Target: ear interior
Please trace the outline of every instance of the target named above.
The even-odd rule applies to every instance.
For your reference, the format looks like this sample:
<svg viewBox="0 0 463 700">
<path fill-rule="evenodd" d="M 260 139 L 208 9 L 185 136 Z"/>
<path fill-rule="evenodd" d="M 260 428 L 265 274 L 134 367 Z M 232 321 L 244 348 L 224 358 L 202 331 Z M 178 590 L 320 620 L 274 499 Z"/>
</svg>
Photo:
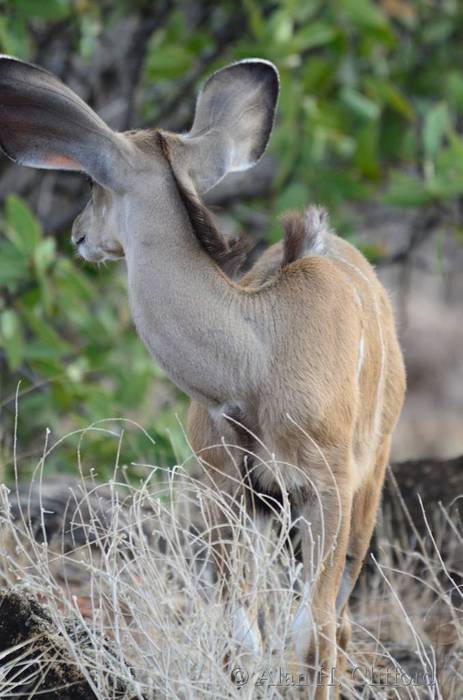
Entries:
<svg viewBox="0 0 463 700">
<path fill-rule="evenodd" d="M 38 67 L 7 56 L 0 56 L 0 144 L 6 155 L 16 162 L 32 167 L 72 170 L 83 170 L 102 185 L 111 186 L 115 184 L 115 174 L 121 153 L 121 141 L 84 101 L 52 74 Z"/>
<path fill-rule="evenodd" d="M 249 59 L 228 66 L 212 75 L 205 84 L 198 97 L 193 125 L 189 134 L 182 138 L 191 175 L 199 191 L 205 192 L 220 181 L 229 172 L 244 170 L 253 166 L 264 153 L 273 127 L 279 91 L 279 77 L 276 67 L 269 62 L 257 59 Z"/>
</svg>

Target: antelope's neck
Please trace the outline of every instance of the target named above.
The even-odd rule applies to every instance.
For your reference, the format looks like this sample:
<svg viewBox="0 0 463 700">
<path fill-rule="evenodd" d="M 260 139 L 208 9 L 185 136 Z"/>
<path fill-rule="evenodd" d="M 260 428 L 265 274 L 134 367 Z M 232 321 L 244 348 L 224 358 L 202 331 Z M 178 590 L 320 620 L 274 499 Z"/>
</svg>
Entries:
<svg viewBox="0 0 463 700">
<path fill-rule="evenodd" d="M 245 394 L 252 392 L 252 384 L 258 381 L 258 370 L 262 367 L 261 350 L 253 319 L 248 310 L 250 299 L 226 278 L 196 240 L 184 207 L 159 207 L 159 199 L 155 209 L 135 218 L 135 228 L 125 246 L 130 304 L 135 324 L 140 335 L 154 357 L 171 379 L 192 398 L 211 406 L 245 400 Z"/>
</svg>

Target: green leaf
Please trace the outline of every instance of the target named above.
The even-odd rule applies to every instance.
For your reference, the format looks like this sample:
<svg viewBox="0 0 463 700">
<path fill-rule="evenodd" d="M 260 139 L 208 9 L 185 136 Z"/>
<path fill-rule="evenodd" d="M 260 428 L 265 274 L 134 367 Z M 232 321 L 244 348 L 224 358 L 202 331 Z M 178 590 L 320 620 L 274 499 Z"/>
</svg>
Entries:
<svg viewBox="0 0 463 700">
<path fill-rule="evenodd" d="M 243 4 L 247 17 L 247 22 L 251 30 L 256 37 L 257 38 L 261 37 L 265 31 L 265 23 L 259 3 L 257 0 L 243 0 Z"/>
<path fill-rule="evenodd" d="M 295 0 L 287 4 L 287 10 L 299 23 L 307 23 L 310 18 L 318 11 L 323 3 L 323 0 L 305 0 L 302 2 Z"/>
<path fill-rule="evenodd" d="M 170 80 L 181 77 L 188 71 L 195 59 L 194 55 L 185 47 L 181 45 L 169 45 L 158 47 L 150 53 L 147 65 L 147 73 L 150 80 Z"/>
<path fill-rule="evenodd" d="M 336 66 L 332 60 L 324 56 L 314 55 L 303 67 L 303 86 L 306 93 L 313 92 L 319 97 L 329 92 L 335 83 L 336 77 Z"/>
<path fill-rule="evenodd" d="M 52 285 L 50 279 L 44 274 L 40 274 L 42 275 L 38 275 L 38 284 L 40 292 L 40 296 L 41 304 L 45 312 L 49 315 L 52 313 L 54 299 L 52 298 L 54 297 Z"/>
<path fill-rule="evenodd" d="M 377 178 L 380 174 L 380 165 L 378 157 L 378 152 L 379 130 L 377 121 L 364 122 L 363 128 L 359 131 L 357 139 L 357 148 L 355 160 L 362 174 L 368 177 Z"/>
<path fill-rule="evenodd" d="M 385 97 L 387 104 L 399 114 L 411 121 L 415 119 L 415 113 L 412 104 L 398 88 L 393 83 L 386 83 L 384 86 Z"/>
<path fill-rule="evenodd" d="M 83 302 L 91 302 L 95 297 L 96 290 L 93 286 L 88 276 L 80 270 L 67 258 L 59 258 L 54 269 L 55 273 L 55 279 L 59 287 L 60 291 L 66 298 L 67 305 L 75 299 L 76 303 Z"/>
<path fill-rule="evenodd" d="M 71 10 L 71 4 L 70 0 L 13 0 L 12 5 L 14 5 L 17 10 L 27 17 L 35 17 L 46 20 L 57 21 L 67 16 Z"/>
<path fill-rule="evenodd" d="M 428 111 L 425 117 L 423 129 L 423 142 L 426 156 L 430 159 L 433 159 L 442 145 L 444 138 L 449 129 L 449 116 L 447 104 L 441 101 Z"/>
<path fill-rule="evenodd" d="M 72 351 L 72 346 L 62 337 L 58 333 L 53 327 L 46 317 L 41 313 L 39 309 L 32 309 L 22 306 L 21 310 L 26 320 L 29 327 L 33 332 L 35 337 L 39 340 L 42 345 L 49 348 L 50 356 L 62 356 Z"/>
<path fill-rule="evenodd" d="M 277 218 L 271 222 L 269 229 L 268 238 L 270 244 L 275 243 L 283 239 L 284 234 L 284 230 L 281 222 Z"/>
<path fill-rule="evenodd" d="M 295 51 L 299 52 L 318 47 L 323 46 L 333 41 L 337 35 L 337 31 L 334 26 L 323 22 L 314 22 L 302 30 L 296 33 L 292 41 L 291 48 Z"/>
<path fill-rule="evenodd" d="M 294 21 L 285 8 L 272 13 L 267 23 L 266 31 L 268 38 L 272 41 L 279 43 L 285 43 L 290 41 L 293 35 L 294 27 Z"/>
<path fill-rule="evenodd" d="M 88 13 L 83 16 L 81 22 L 81 32 L 79 49 L 82 57 L 87 61 L 89 61 L 93 55 L 97 45 L 97 40 L 102 30 L 102 24 L 98 15 L 93 13 Z"/>
<path fill-rule="evenodd" d="M 9 238 L 19 251 L 26 255 L 32 255 L 40 240 L 42 235 L 41 226 L 25 202 L 18 195 L 10 194 L 6 200 L 6 231 Z"/>
<path fill-rule="evenodd" d="M 24 18 L 20 17 L 8 17 L 2 16 L 0 19 L 0 50 L 7 54 L 13 55 L 19 58 L 26 59 L 29 57 L 30 49 L 30 40 Z"/>
<path fill-rule="evenodd" d="M 39 242 L 33 254 L 34 264 L 39 275 L 43 275 L 50 266 L 53 261 L 54 261 L 55 257 L 56 246 L 55 239 L 51 237 L 47 237 Z"/>
<path fill-rule="evenodd" d="M 57 360 L 61 358 L 62 354 L 59 348 L 54 347 L 48 342 L 31 341 L 33 342 L 28 342 L 24 350 L 24 358 L 30 361 L 39 360 Z"/>
<path fill-rule="evenodd" d="M 415 117 L 415 113 L 412 105 L 410 101 L 398 87 L 394 84 L 381 78 L 367 81 L 367 83 L 378 97 L 389 107 L 408 120 L 412 121 Z"/>
<path fill-rule="evenodd" d="M 440 48 L 443 45 L 445 45 L 446 41 L 450 40 L 450 36 L 454 30 L 454 25 L 451 19 L 445 16 L 445 11 L 440 17 L 436 18 L 437 21 L 427 23 L 423 28 L 423 41 L 424 45 L 434 44 L 434 47 Z"/>
<path fill-rule="evenodd" d="M 374 120 L 378 118 L 380 113 L 380 109 L 378 105 L 366 96 L 351 88 L 345 87 L 341 92 L 341 99 L 358 117 L 369 120 Z"/>
<path fill-rule="evenodd" d="M 427 181 L 428 190 L 437 198 L 446 200 L 450 200 L 463 195 L 463 156 L 461 142 L 455 139 L 451 147 L 441 150 L 436 157 L 434 173 Z"/>
<path fill-rule="evenodd" d="M 283 213 L 286 211 L 294 209 L 300 209 L 304 207 L 308 204 L 308 190 L 305 184 L 301 182 L 293 182 L 278 196 L 276 204 L 276 209 L 278 213 Z"/>
<path fill-rule="evenodd" d="M 30 278 L 30 271 L 27 258 L 9 241 L 0 241 L 0 285 L 10 286 Z"/>
<path fill-rule="evenodd" d="M 24 347 L 25 349 L 20 321 L 16 313 L 12 309 L 7 309 L 0 314 L 0 345 L 4 348 L 11 370 L 15 370 L 19 368 L 24 356 Z"/>
<path fill-rule="evenodd" d="M 391 176 L 389 187 L 383 199 L 387 203 L 397 206 L 412 207 L 419 207 L 434 201 L 434 195 L 428 191 L 424 182 L 415 176 L 409 175 L 399 171 L 394 171 Z"/>
<path fill-rule="evenodd" d="M 372 264 L 376 264 L 385 256 L 387 252 L 383 244 L 377 243 L 366 243 L 364 244 L 359 244 L 359 248 L 360 248 L 362 252 Z"/>
<path fill-rule="evenodd" d="M 387 18 L 381 10 L 374 3 L 369 0 L 340 0 L 339 5 L 340 10 L 356 25 L 368 28 L 383 29 L 388 26 Z"/>
<path fill-rule="evenodd" d="M 449 99 L 458 110 L 463 111 L 463 78 L 459 71 L 452 71 L 449 75 L 447 81 L 447 92 Z"/>
</svg>

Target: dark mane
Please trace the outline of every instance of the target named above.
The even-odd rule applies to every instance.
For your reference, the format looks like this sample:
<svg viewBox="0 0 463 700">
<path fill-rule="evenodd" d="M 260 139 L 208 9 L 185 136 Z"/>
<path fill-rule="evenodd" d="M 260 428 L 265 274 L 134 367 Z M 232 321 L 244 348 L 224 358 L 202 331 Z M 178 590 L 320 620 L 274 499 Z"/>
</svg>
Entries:
<svg viewBox="0 0 463 700">
<path fill-rule="evenodd" d="M 219 230 L 210 211 L 195 192 L 188 188 L 178 177 L 173 166 L 168 142 L 161 132 L 157 132 L 158 142 L 162 152 L 169 165 L 181 199 L 188 214 L 193 231 L 200 245 L 217 264 L 225 272 L 230 276 L 236 275 L 239 269 L 243 264 L 252 245 L 245 233 L 235 239 L 228 241 Z"/>
</svg>

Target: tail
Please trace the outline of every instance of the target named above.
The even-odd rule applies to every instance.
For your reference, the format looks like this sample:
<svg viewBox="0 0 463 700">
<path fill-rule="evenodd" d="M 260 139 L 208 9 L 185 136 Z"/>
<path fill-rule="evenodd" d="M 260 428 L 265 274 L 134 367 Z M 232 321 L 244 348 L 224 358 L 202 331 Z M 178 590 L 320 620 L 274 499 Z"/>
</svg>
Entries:
<svg viewBox="0 0 463 700">
<path fill-rule="evenodd" d="M 327 236 L 330 232 L 328 213 L 323 207 L 312 205 L 302 214 L 295 212 L 291 212 L 284 215 L 282 221 L 285 231 L 282 266 L 288 265 L 298 259 L 310 255 L 323 255 L 326 251 L 326 242 Z"/>
</svg>

